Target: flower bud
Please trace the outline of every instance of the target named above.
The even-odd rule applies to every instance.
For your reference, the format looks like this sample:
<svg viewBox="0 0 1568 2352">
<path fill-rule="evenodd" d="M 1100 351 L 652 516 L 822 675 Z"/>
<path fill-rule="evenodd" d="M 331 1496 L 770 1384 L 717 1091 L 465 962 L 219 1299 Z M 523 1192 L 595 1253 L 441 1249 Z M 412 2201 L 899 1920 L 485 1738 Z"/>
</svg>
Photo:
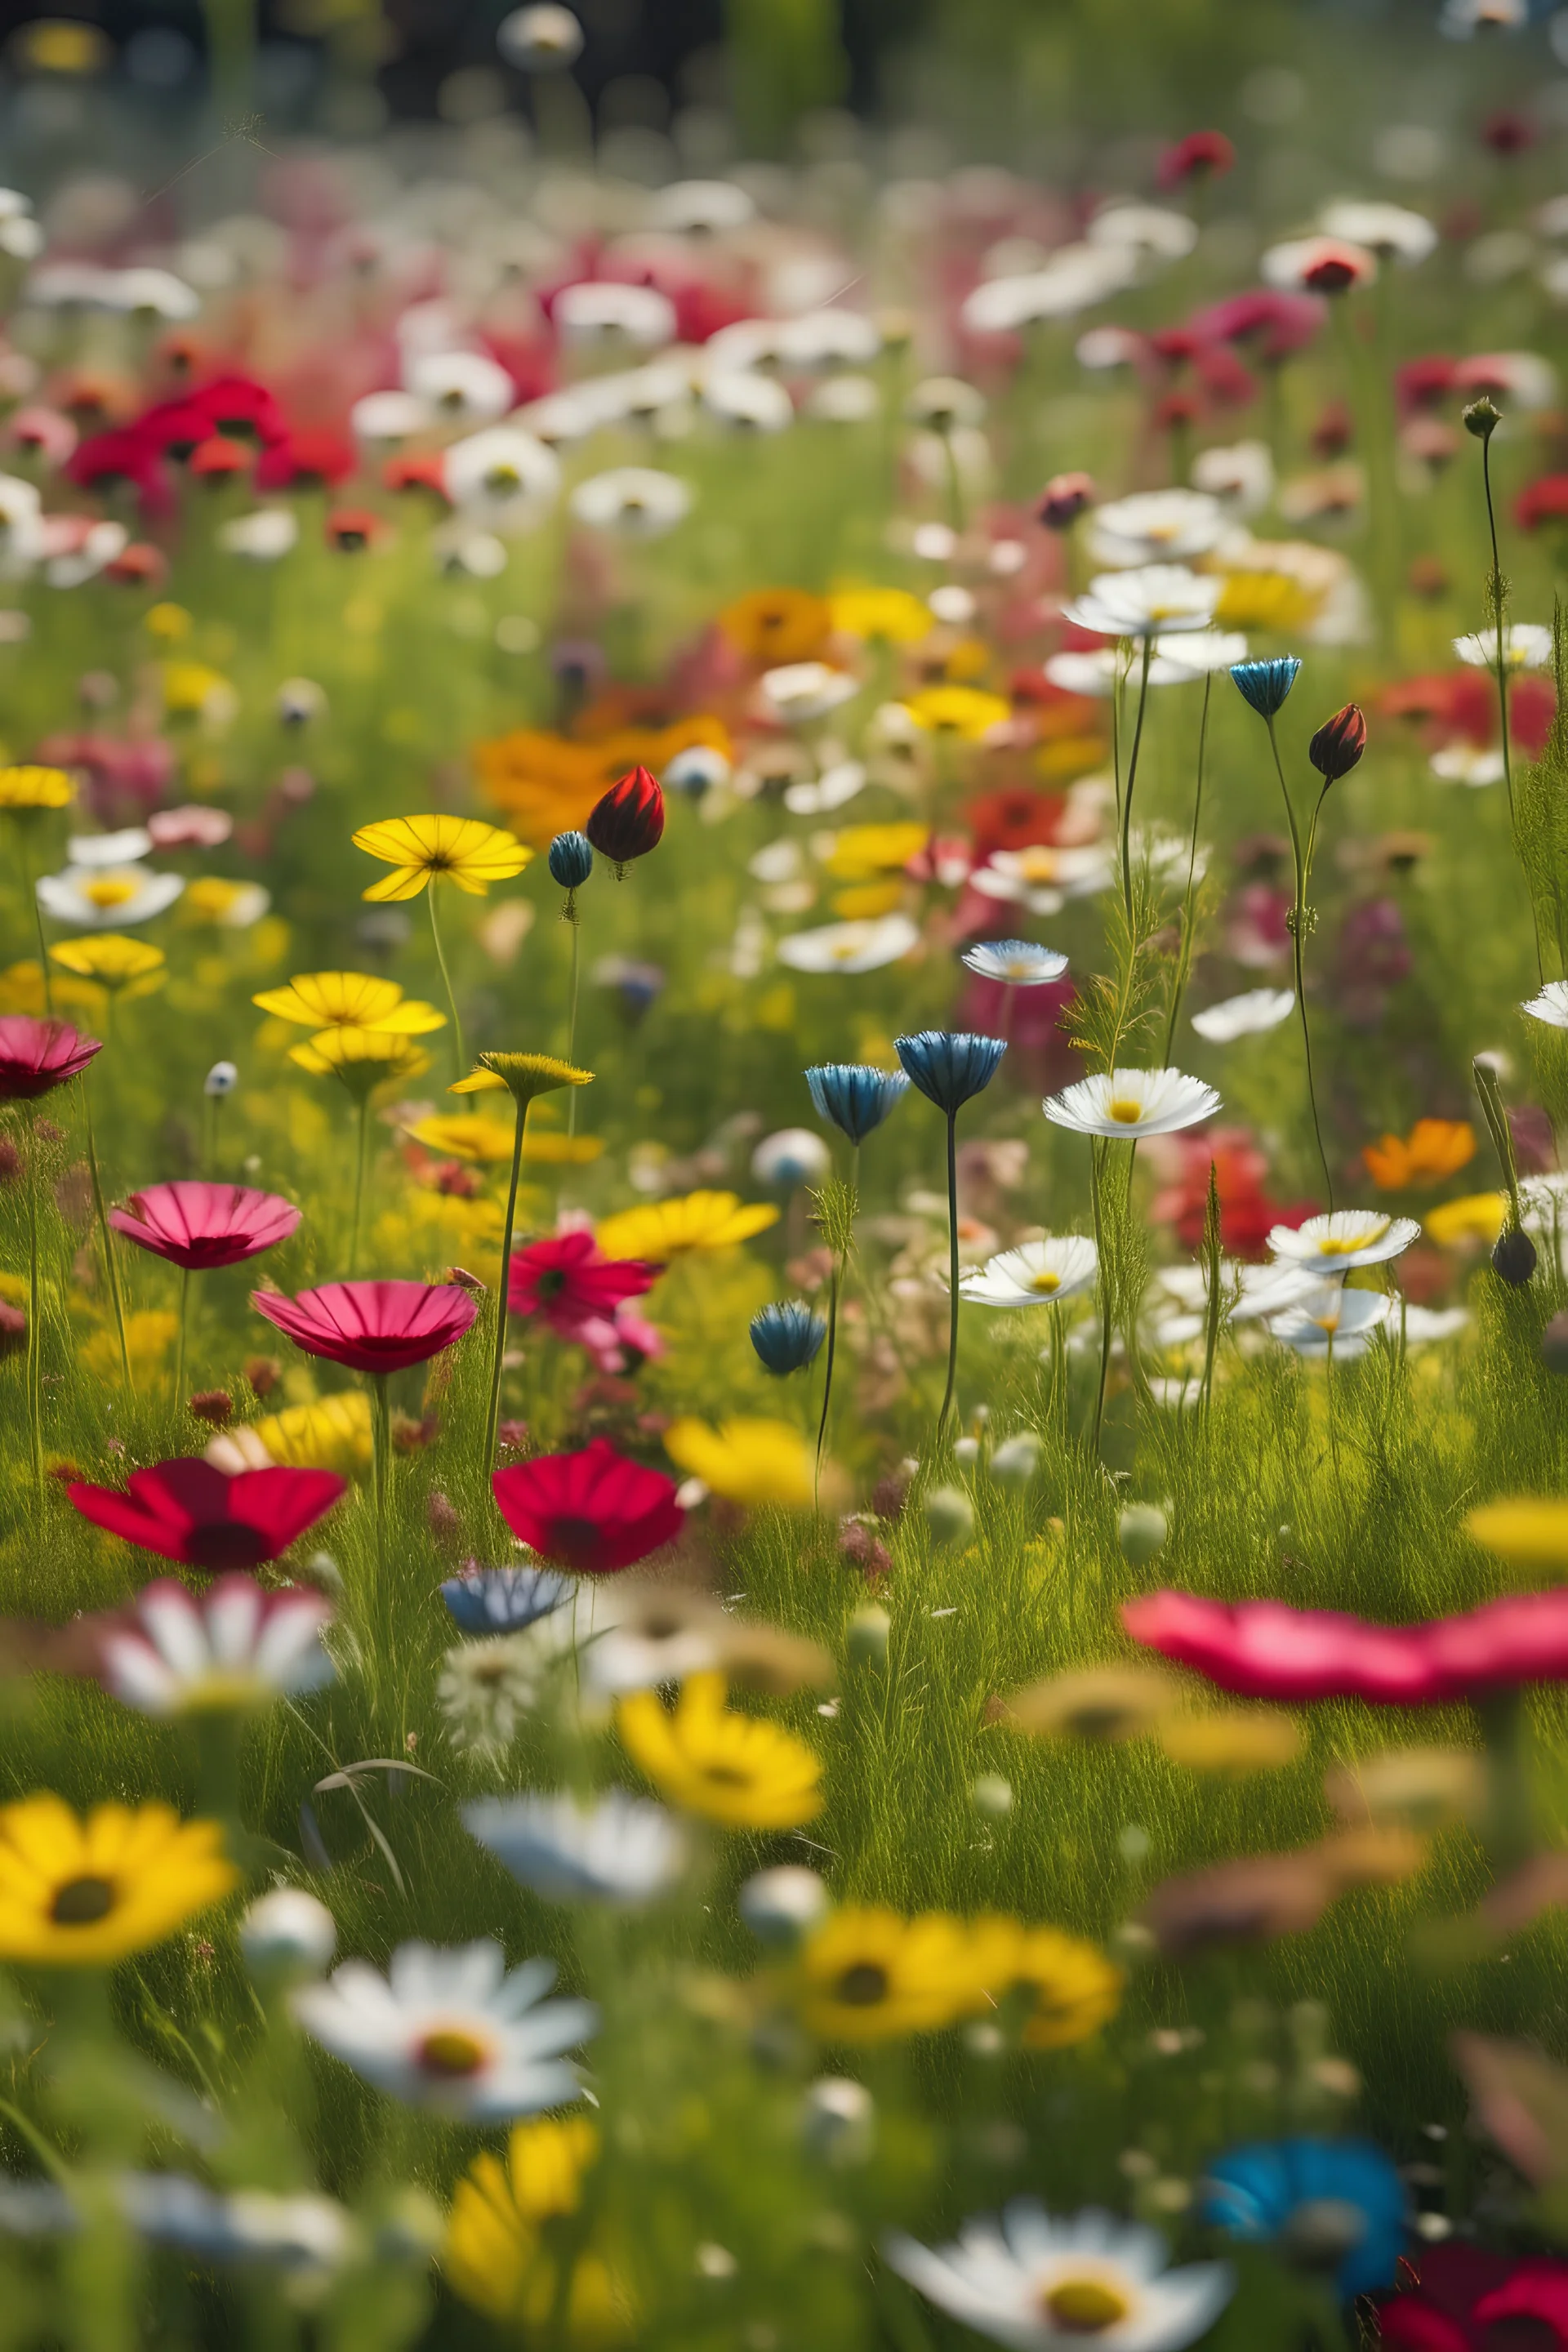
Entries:
<svg viewBox="0 0 1568 2352">
<path fill-rule="evenodd" d="M 973 1533 L 973 1510 L 969 1496 L 962 1488 L 945 1485 L 932 1489 L 925 1498 L 925 1515 L 933 1541 L 941 1548 L 967 1542 Z"/>
<path fill-rule="evenodd" d="M 239 1075 L 237 1066 L 231 1061 L 223 1060 L 214 1064 L 204 1081 L 204 1094 L 210 1098 L 219 1098 L 226 1097 L 236 1090 L 239 1082 Z"/>
<path fill-rule="evenodd" d="M 289 1979 L 322 1975 L 332 1957 L 337 1942 L 336 1922 L 327 1907 L 303 1890 L 279 1886 L 250 1905 L 241 1919 L 237 1936 L 244 1958 L 254 1976 Z"/>
<path fill-rule="evenodd" d="M 1048 480 L 1036 503 L 1035 515 L 1041 525 L 1051 530 L 1065 531 L 1093 501 L 1096 489 L 1092 479 L 1086 472 L 1061 473 Z"/>
<path fill-rule="evenodd" d="M 1028 1484 L 1037 1466 L 1040 1450 L 1040 1441 L 1035 1432 L 1026 1430 L 1017 1433 L 999 1445 L 991 1455 L 990 1467 L 992 1477 L 1022 1486 Z"/>
<path fill-rule="evenodd" d="M 1155 1505 L 1131 1504 L 1122 1510 L 1118 1520 L 1118 1541 L 1124 1558 L 1134 1566 L 1144 1566 L 1156 1556 L 1165 1542 L 1168 1533 L 1168 1524 L 1164 1512 Z"/>
<path fill-rule="evenodd" d="M 1512 1286 L 1522 1287 L 1529 1284 L 1537 1266 L 1537 1250 L 1530 1235 L 1520 1227 L 1509 1227 L 1500 1234 L 1491 1253 L 1491 1266 L 1500 1278 Z"/>
<path fill-rule="evenodd" d="M 871 2153 L 874 2139 L 875 2108 L 871 2094 L 860 2084 L 847 2077 L 821 2077 L 806 2089 L 801 2125 L 806 2147 L 830 2163 L 846 2166 L 865 2161 Z"/>
<path fill-rule="evenodd" d="M 627 863 L 654 850 L 662 836 L 665 820 L 664 798 L 659 783 L 647 769 L 638 764 L 596 802 L 584 827 L 588 842 L 619 870 Z"/>
<path fill-rule="evenodd" d="M 585 835 L 575 830 L 563 832 L 555 836 L 550 845 L 547 862 L 552 877 L 562 888 L 571 891 L 582 887 L 590 877 L 594 861 L 593 849 Z"/>
<path fill-rule="evenodd" d="M 742 1885 L 737 1901 L 741 1917 L 758 1941 L 773 1949 L 791 1949 L 824 1916 L 830 1906 L 829 1889 L 817 1873 L 800 1865 L 782 1865 L 757 1873 Z"/>
<path fill-rule="evenodd" d="M 848 1622 L 846 1643 L 847 1655 L 850 1664 L 858 1667 L 880 1667 L 887 1660 L 892 1622 L 887 1611 L 875 1602 L 863 1604 L 853 1612 Z"/>
<path fill-rule="evenodd" d="M 1349 773 L 1359 762 L 1364 751 L 1367 732 L 1364 717 L 1359 707 L 1352 703 L 1345 706 L 1313 734 L 1309 746 L 1309 760 L 1330 785 Z"/>
<path fill-rule="evenodd" d="M 749 1328 L 752 1348 L 765 1370 L 776 1377 L 784 1378 L 812 1364 L 826 1335 L 826 1323 L 803 1301 L 784 1301 L 763 1307 L 752 1319 Z"/>
<path fill-rule="evenodd" d="M 1500 420 L 1500 413 L 1491 397 L 1484 394 L 1462 409 L 1462 422 L 1467 432 L 1484 442 L 1489 441 Z"/>
</svg>

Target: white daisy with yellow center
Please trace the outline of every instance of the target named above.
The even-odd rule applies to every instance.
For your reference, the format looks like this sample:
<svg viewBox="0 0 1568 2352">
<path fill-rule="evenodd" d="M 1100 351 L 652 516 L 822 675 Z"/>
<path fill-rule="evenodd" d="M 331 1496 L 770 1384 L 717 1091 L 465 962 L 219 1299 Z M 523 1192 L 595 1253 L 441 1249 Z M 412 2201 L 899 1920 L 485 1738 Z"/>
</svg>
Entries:
<svg viewBox="0 0 1568 2352">
<path fill-rule="evenodd" d="M 961 1278 L 961 1297 L 969 1302 L 994 1307 L 1009 1308 L 1058 1304 L 1089 1288 L 1095 1281 L 1098 1263 L 1095 1242 L 1084 1236 L 1069 1235 L 1026 1243 L 992 1257 L 984 1267 Z"/>
<path fill-rule="evenodd" d="M 1324 1284 L 1321 1289 L 1285 1312 L 1268 1318 L 1267 1327 L 1272 1336 L 1305 1357 L 1327 1357 L 1331 1350 L 1338 1361 L 1363 1354 L 1371 1343 L 1373 1334 L 1389 1320 L 1394 1306 L 1390 1296 L 1383 1291 L 1352 1290 L 1332 1282 Z"/>
<path fill-rule="evenodd" d="M 1224 582 L 1218 575 L 1201 575 L 1177 563 L 1147 563 L 1127 571 L 1100 573 L 1091 580 L 1088 592 L 1066 608 L 1065 617 L 1078 626 L 1101 635 L 1123 638 L 1141 638 L 1209 627 L 1223 592 Z"/>
<path fill-rule="evenodd" d="M 1168 1134 L 1205 1121 L 1219 1110 L 1222 1099 L 1214 1087 L 1176 1069 L 1120 1069 L 1086 1077 L 1044 1101 L 1045 1117 L 1058 1126 L 1089 1136 L 1136 1141 L 1145 1136 Z"/>
<path fill-rule="evenodd" d="M 778 960 L 790 968 L 805 972 L 864 973 L 897 961 L 911 950 L 921 937 L 916 923 L 900 912 L 873 919 L 853 920 L 784 936 L 777 944 Z"/>
<path fill-rule="evenodd" d="M 40 877 L 36 887 L 40 908 L 54 920 L 85 929 L 116 929 L 151 920 L 172 906 L 186 887 L 183 876 L 152 871 L 140 864 L 107 866 L 72 865 L 58 875 Z"/>
<path fill-rule="evenodd" d="M 1373 1210 L 1342 1210 L 1308 1219 L 1300 1227 L 1275 1226 L 1267 1237 L 1274 1258 L 1337 1275 L 1395 1258 L 1419 1236 L 1419 1223 Z"/>
</svg>

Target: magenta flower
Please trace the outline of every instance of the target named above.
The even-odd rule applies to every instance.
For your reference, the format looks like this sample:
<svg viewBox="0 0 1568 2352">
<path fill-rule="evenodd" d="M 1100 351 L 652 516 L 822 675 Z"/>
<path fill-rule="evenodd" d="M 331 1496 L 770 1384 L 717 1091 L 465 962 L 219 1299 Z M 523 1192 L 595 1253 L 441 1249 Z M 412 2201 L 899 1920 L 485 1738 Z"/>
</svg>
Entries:
<svg viewBox="0 0 1568 2352">
<path fill-rule="evenodd" d="M 389 1374 L 425 1360 L 449 1347 L 469 1328 L 478 1314 L 478 1302 L 470 1293 L 455 1285 L 430 1285 L 405 1280 L 331 1283 L 289 1297 L 280 1293 L 253 1292 L 251 1305 L 306 1352 L 369 1374 Z"/>
<path fill-rule="evenodd" d="M 101 1049 L 100 1042 L 84 1036 L 67 1022 L 20 1015 L 0 1016 L 0 1101 L 34 1100 L 79 1074 Z"/>
<path fill-rule="evenodd" d="M 1465 1614 L 1398 1628 L 1376 1624 L 1345 1613 L 1299 1610 L 1271 1600 L 1228 1604 L 1169 1589 L 1122 1604 L 1122 1622 L 1133 1639 L 1237 1695 L 1292 1703 L 1343 1696 L 1384 1706 L 1421 1706 L 1473 1698 L 1526 1682 L 1568 1680 L 1568 1587 L 1502 1598 Z"/>
<path fill-rule="evenodd" d="M 658 1277 L 659 1269 L 633 1259 L 613 1261 L 603 1256 L 593 1235 L 585 1231 L 573 1231 L 540 1240 L 515 1253 L 511 1260 L 508 1304 L 512 1314 L 539 1316 L 560 1336 L 575 1339 L 586 1320 L 612 1320 L 623 1302 L 646 1293 Z"/>
<path fill-rule="evenodd" d="M 126 1492 L 81 1482 L 68 1486 L 67 1495 L 73 1507 L 92 1523 L 160 1557 L 209 1571 L 250 1569 L 279 1556 L 342 1496 L 346 1481 L 325 1470 L 276 1467 L 227 1475 L 201 1458 L 177 1458 L 131 1474 Z"/>
<path fill-rule="evenodd" d="M 190 1271 L 228 1266 L 248 1258 L 288 1238 L 299 1225 L 301 1211 L 279 1196 L 240 1186 L 192 1180 L 161 1183 L 132 1195 L 125 1207 L 109 1212 L 109 1223 L 142 1249 Z"/>
<path fill-rule="evenodd" d="M 546 1559 L 588 1574 L 612 1573 L 646 1557 L 679 1533 L 685 1518 L 671 1479 L 618 1454 L 606 1440 L 599 1437 L 580 1452 L 538 1457 L 491 1474 L 497 1506 L 512 1532 Z"/>
</svg>

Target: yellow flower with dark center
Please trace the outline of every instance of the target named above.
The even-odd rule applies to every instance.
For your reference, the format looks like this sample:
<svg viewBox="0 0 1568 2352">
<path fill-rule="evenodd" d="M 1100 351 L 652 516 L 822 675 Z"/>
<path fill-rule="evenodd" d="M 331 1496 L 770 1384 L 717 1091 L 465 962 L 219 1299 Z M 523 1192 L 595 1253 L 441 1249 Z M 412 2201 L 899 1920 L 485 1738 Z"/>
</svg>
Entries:
<svg viewBox="0 0 1568 2352">
<path fill-rule="evenodd" d="M 907 1918 L 883 1906 L 847 1906 L 830 1914 L 804 1943 L 797 1965 L 797 1995 L 804 2023 L 826 2041 L 872 2043 L 944 2029 L 974 2011 L 984 1999 L 989 1950 L 982 1950 L 963 1919 L 937 1911 Z"/>
<path fill-rule="evenodd" d="M 447 878 L 468 895 L 485 895 L 492 884 L 521 875 L 535 854 L 510 833 L 478 821 L 444 814 L 425 815 L 379 822 L 359 829 L 353 836 L 353 845 L 392 866 L 393 872 L 363 891 L 365 900 L 382 902 L 412 899 L 437 878 Z"/>
<path fill-rule="evenodd" d="M 934 625 L 933 614 L 923 602 L 906 590 L 874 586 L 847 586 L 830 592 L 827 602 L 835 633 L 896 645 L 918 643 L 930 634 Z"/>
<path fill-rule="evenodd" d="M 583 2178 L 598 2155 L 598 2132 L 585 2116 L 531 2120 L 513 2128 L 504 2162 L 488 2151 L 478 2156 L 455 2189 L 441 2267 L 454 2292 L 493 2319 L 539 2332 L 550 2327 L 559 2300 L 557 2256 L 545 2246 L 542 2225 L 580 2210 Z M 565 2335 L 572 2343 L 604 2343 L 629 2333 L 632 2311 L 625 2290 L 600 2253 L 591 2247 L 577 2254 L 564 2305 Z"/>
<path fill-rule="evenodd" d="M 731 1419 L 716 1429 L 698 1419 L 687 1416 L 673 1423 L 664 1434 L 665 1448 L 671 1460 L 726 1500 L 750 1507 L 775 1504 L 795 1507 L 810 1505 L 815 1492 L 810 1448 L 799 1430 L 788 1423 L 766 1419 Z"/>
<path fill-rule="evenodd" d="M 825 868 L 835 878 L 848 882 L 867 880 L 900 870 L 925 848 L 931 838 L 931 826 L 917 821 L 857 824 L 839 831 Z"/>
<path fill-rule="evenodd" d="M 509 1161 L 514 1146 L 514 1128 L 510 1122 L 479 1114 L 467 1117 L 437 1114 L 419 1121 L 408 1130 L 412 1138 L 440 1156 L 471 1164 Z"/>
<path fill-rule="evenodd" d="M 89 935 L 55 945 L 49 950 L 50 960 L 66 971 L 114 995 L 142 996 L 161 985 L 165 975 L 166 958 L 162 949 L 127 935 L 110 932 Z"/>
<path fill-rule="evenodd" d="M 171 601 L 163 601 L 153 605 L 144 615 L 143 625 L 149 635 L 166 644 L 182 642 L 190 636 L 194 626 L 193 616 L 187 609 Z"/>
<path fill-rule="evenodd" d="M 182 920 L 196 923 L 208 923 L 234 929 L 247 929 L 268 912 L 271 903 L 270 893 L 259 883 L 216 876 L 197 877 L 187 885 L 181 907 Z"/>
<path fill-rule="evenodd" d="M 369 1395 L 364 1390 L 350 1390 L 308 1403 L 287 1407 L 254 1424 L 254 1433 L 275 1465 L 281 1466 L 329 1468 L 345 1475 L 370 1468 L 374 1457 Z"/>
<path fill-rule="evenodd" d="M 728 1709 L 723 1677 L 707 1673 L 691 1675 L 682 1686 L 674 1713 L 668 1712 L 654 1691 L 641 1691 L 621 1700 L 616 1724 L 625 1748 L 663 1795 L 683 1808 L 736 1829 L 792 1829 L 816 1818 L 822 1806 L 819 1759 L 810 1748 L 773 1723 Z"/>
<path fill-rule="evenodd" d="M 16 816 L 27 816 L 68 806 L 74 798 L 75 787 L 70 776 L 60 769 L 46 766 L 26 764 L 0 767 L 0 812 Z"/>
<path fill-rule="evenodd" d="M 921 727 L 932 733 L 952 735 L 966 741 L 978 741 L 1011 717 L 1011 706 L 1005 698 L 963 684 L 927 688 L 905 698 L 904 706 Z"/>
<path fill-rule="evenodd" d="M 364 1100 L 378 1085 L 418 1074 L 429 1066 L 427 1055 L 410 1037 L 396 1032 L 342 1026 L 323 1030 L 313 1038 L 289 1049 L 289 1059 L 313 1075 L 330 1075 L 337 1078 L 356 1100 Z"/>
<path fill-rule="evenodd" d="M 182 660 L 164 663 L 163 670 L 163 688 L 165 710 L 172 716 L 215 716 L 232 701 L 234 689 L 220 673 L 199 662 Z"/>
<path fill-rule="evenodd" d="M 985 1916 L 974 1922 L 971 1931 L 981 1981 L 987 1996 L 999 2001 L 1015 1989 L 1024 1989 L 1035 1997 L 1021 2029 L 1024 2046 L 1037 2049 L 1061 2049 L 1088 2039 L 1115 2014 L 1121 2004 L 1125 1975 L 1092 1943 L 1048 1926 L 1028 1927 L 1008 1916 Z"/>
<path fill-rule="evenodd" d="M 387 979 L 356 972 L 333 971 L 294 975 L 285 987 L 261 992 L 251 1000 L 259 1008 L 285 1021 L 317 1030 L 342 1026 L 421 1035 L 446 1025 L 447 1016 L 428 1003 L 405 999 L 401 986 Z"/>
<path fill-rule="evenodd" d="M 806 660 L 818 653 L 833 625 L 831 607 L 824 599 L 808 592 L 787 587 L 750 591 L 718 614 L 718 628 L 743 655 L 774 667 Z"/>
<path fill-rule="evenodd" d="M 454 1083 L 447 1091 L 461 1094 L 505 1089 L 523 1107 L 539 1096 L 564 1087 L 581 1087 L 593 1082 L 594 1074 L 563 1060 L 542 1054 L 488 1052 L 477 1055 L 478 1066 L 469 1076 Z"/>
<path fill-rule="evenodd" d="M 23 1013 L 37 1017 L 45 1016 L 48 1010 L 45 997 L 42 965 L 35 959 L 23 961 L 0 970 L 0 1015 Z M 68 1014 L 74 1010 L 97 1019 L 102 1011 L 103 1000 L 100 987 L 70 977 L 55 982 L 52 991 L 54 1012 Z"/>
<path fill-rule="evenodd" d="M 108 1965 L 164 1940 L 195 1913 L 224 1898 L 238 1882 L 238 1874 L 223 1851 L 221 1825 L 207 1819 L 185 1822 L 168 1806 L 153 1801 L 134 1809 L 117 1803 L 101 1804 L 83 1820 L 58 1795 L 44 1791 L 0 1809 L 0 1959 L 47 1966 Z"/>
<path fill-rule="evenodd" d="M 595 1234 L 602 1255 L 614 1259 L 636 1258 L 660 1265 L 686 1253 L 726 1248 L 754 1236 L 776 1222 L 780 1213 L 774 1204 L 745 1204 L 731 1192 L 700 1191 L 678 1199 L 671 1199 L 618 1213 L 600 1223 Z"/>
</svg>

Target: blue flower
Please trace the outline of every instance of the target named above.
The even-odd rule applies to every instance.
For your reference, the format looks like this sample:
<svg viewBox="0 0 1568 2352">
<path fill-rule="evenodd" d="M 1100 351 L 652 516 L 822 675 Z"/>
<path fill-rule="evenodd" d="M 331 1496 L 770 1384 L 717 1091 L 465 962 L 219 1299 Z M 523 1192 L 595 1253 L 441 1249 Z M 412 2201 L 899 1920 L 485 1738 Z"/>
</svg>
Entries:
<svg viewBox="0 0 1568 2352">
<path fill-rule="evenodd" d="M 1262 660 L 1251 660 L 1234 665 L 1228 674 L 1250 707 L 1266 719 L 1272 719 L 1282 707 L 1301 668 L 1300 658 L 1289 656 Z"/>
<path fill-rule="evenodd" d="M 520 1631 L 552 1613 L 570 1600 L 576 1589 L 575 1579 L 552 1570 L 523 1566 L 480 1570 L 472 1568 L 441 1584 L 440 1591 L 450 1615 L 462 1632 L 480 1635 Z"/>
<path fill-rule="evenodd" d="M 594 852 L 585 835 L 579 831 L 566 831 L 554 837 L 548 851 L 548 866 L 552 878 L 559 886 L 570 891 L 581 887 L 589 878 L 594 862 Z"/>
<path fill-rule="evenodd" d="M 1303 2250 L 1311 2242 L 1317 2220 L 1327 2229 L 1359 2215 L 1363 2231 L 1337 2264 L 1336 2284 L 1345 2299 L 1392 2284 L 1405 2241 L 1407 2210 L 1406 2190 L 1392 2160 L 1372 2142 L 1300 2138 L 1234 2148 L 1207 2168 L 1202 2217 L 1235 2239 L 1254 2242 L 1286 2241 Z"/>
<path fill-rule="evenodd" d="M 810 1067 L 804 1073 L 818 1115 L 837 1128 L 851 1142 L 858 1145 L 885 1120 L 907 1089 L 910 1080 L 901 1073 L 888 1074 L 871 1066 L 834 1064 Z"/>
<path fill-rule="evenodd" d="M 809 1366 L 817 1353 L 826 1334 L 826 1323 L 800 1300 L 766 1305 L 751 1319 L 750 1334 L 753 1349 L 768 1372 L 782 1377 Z"/>
<path fill-rule="evenodd" d="M 901 1065 L 915 1087 L 950 1117 L 990 1083 L 1006 1049 L 1005 1042 L 985 1034 L 926 1031 L 894 1040 Z"/>
</svg>

